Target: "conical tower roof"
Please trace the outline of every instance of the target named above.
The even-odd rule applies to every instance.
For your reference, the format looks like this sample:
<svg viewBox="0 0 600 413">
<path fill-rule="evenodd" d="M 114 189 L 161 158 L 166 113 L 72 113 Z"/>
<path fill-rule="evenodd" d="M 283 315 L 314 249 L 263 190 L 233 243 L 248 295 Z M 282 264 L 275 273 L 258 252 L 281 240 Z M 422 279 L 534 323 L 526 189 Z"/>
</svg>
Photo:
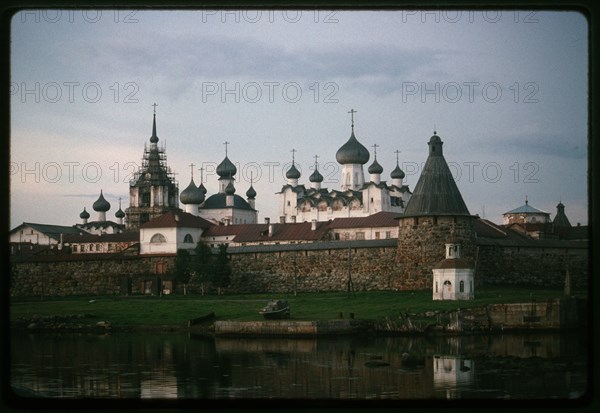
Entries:
<svg viewBox="0 0 600 413">
<path fill-rule="evenodd" d="M 553 224 L 557 227 L 570 227 L 572 226 L 565 213 L 565 207 L 562 203 L 561 201 L 557 206 L 557 213 L 553 221 Z"/>
<path fill-rule="evenodd" d="M 435 131 L 429 142 L 429 155 L 423 169 L 412 195 L 406 207 L 404 214 L 406 216 L 443 215 L 470 215 L 470 214 L 443 155 L 442 147 L 443 143 Z"/>
</svg>

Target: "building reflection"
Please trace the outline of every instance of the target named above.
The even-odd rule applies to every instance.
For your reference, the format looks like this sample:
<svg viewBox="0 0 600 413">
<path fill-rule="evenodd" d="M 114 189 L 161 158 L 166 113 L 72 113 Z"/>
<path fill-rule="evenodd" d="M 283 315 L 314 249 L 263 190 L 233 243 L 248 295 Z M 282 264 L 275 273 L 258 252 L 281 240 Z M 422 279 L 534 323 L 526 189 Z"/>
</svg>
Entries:
<svg viewBox="0 0 600 413">
<path fill-rule="evenodd" d="M 195 339 L 183 334 L 133 335 L 123 334 L 105 335 L 64 334 L 60 335 L 11 335 L 12 385 L 37 391 L 48 397 L 76 398 L 184 399 L 255 398 L 341 399 L 425 399 L 440 398 L 509 397 L 524 389 L 545 398 L 545 388 L 552 389 L 552 396 L 581 393 L 585 387 L 586 371 L 585 341 L 573 336 L 547 335 L 473 336 L 428 338 L 420 337 L 318 339 Z M 551 381 L 542 386 L 537 378 L 545 375 L 534 370 L 539 360 L 550 369 Z M 579 367 L 563 371 L 553 367 L 553 360 Z M 505 379 L 516 372 L 527 374 L 519 382 Z M 494 389 L 495 393 L 481 393 L 481 389 Z"/>
</svg>

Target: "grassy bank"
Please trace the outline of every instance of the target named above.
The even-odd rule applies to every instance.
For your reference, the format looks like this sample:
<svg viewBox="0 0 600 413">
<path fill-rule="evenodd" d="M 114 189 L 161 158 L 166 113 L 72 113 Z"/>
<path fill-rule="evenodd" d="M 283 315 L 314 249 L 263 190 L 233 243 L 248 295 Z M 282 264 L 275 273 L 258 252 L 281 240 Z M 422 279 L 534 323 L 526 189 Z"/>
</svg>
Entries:
<svg viewBox="0 0 600 413">
<path fill-rule="evenodd" d="M 257 312 L 269 299 L 276 298 L 289 300 L 293 320 L 318 320 L 338 318 L 340 311 L 346 319 L 352 311 L 356 318 L 377 319 L 385 317 L 395 317 L 402 312 L 440 311 L 478 306 L 495 303 L 528 302 L 533 299 L 540 300 L 563 297 L 562 290 L 535 289 L 519 287 L 497 287 L 477 290 L 475 301 L 432 301 L 430 291 L 400 292 L 357 292 L 351 295 L 344 293 L 301 293 L 296 296 L 283 294 L 211 295 L 201 296 L 197 295 L 152 297 L 79 297 L 20 300 L 12 300 L 10 306 L 10 318 L 13 322 L 18 319 L 30 319 L 34 316 L 88 314 L 91 321 L 109 321 L 114 327 L 158 326 L 162 325 L 185 326 L 188 320 L 214 311 L 218 319 L 246 321 L 263 319 Z M 586 295 L 583 291 L 575 295 L 582 297 Z"/>
</svg>

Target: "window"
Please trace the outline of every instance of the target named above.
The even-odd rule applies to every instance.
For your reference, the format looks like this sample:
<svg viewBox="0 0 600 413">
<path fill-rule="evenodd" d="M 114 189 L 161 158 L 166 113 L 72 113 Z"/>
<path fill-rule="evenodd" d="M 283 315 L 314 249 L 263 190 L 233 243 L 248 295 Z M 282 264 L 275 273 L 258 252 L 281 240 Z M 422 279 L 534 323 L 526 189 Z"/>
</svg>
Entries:
<svg viewBox="0 0 600 413">
<path fill-rule="evenodd" d="M 185 235 L 183 242 L 186 243 L 192 243 L 193 245 L 193 237 L 189 233 Z"/>
<path fill-rule="evenodd" d="M 287 201 L 287 206 L 290 207 L 290 201 Z"/>
<path fill-rule="evenodd" d="M 390 239 L 391 237 L 391 231 L 386 231 L 386 239 Z"/>
<path fill-rule="evenodd" d="M 78 247 L 77 245 L 73 245 L 72 249 L 73 247 L 73 252 L 78 252 Z"/>
<path fill-rule="evenodd" d="M 461 280 L 459 283 L 459 292 L 462 292 L 460 293 L 464 292 L 464 281 Z"/>
<path fill-rule="evenodd" d="M 96 244 L 95 247 L 95 249 L 97 252 L 101 250 L 101 248 L 100 244 Z"/>
<path fill-rule="evenodd" d="M 166 238 L 160 233 L 155 233 L 151 238 L 150 242 L 153 243 L 166 243 Z"/>
<path fill-rule="evenodd" d="M 435 285 L 435 293 L 438 293 L 438 283 L 436 280 Z"/>
<path fill-rule="evenodd" d="M 375 239 L 380 239 L 380 232 L 375 232 Z"/>
<path fill-rule="evenodd" d="M 357 232 L 356 235 L 356 239 L 359 240 L 364 240 L 365 238 L 365 233 L 363 232 Z"/>
<path fill-rule="evenodd" d="M 372 196 L 370 199 L 370 203 L 374 203 L 374 199 Z"/>
</svg>

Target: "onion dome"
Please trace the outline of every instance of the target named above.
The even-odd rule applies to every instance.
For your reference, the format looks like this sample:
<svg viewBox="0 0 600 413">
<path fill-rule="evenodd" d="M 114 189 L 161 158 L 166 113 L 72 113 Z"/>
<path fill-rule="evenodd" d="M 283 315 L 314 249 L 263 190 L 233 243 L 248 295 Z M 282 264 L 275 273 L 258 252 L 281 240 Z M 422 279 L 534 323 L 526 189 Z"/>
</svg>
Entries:
<svg viewBox="0 0 600 413">
<path fill-rule="evenodd" d="M 119 208 L 119 210 L 115 213 L 115 217 L 118 218 L 123 218 L 125 217 L 125 213 L 123 212 L 121 208 Z"/>
<path fill-rule="evenodd" d="M 368 171 L 369 174 L 381 174 L 383 171 L 383 167 L 378 163 L 376 159 L 375 159 L 373 163 L 369 166 Z"/>
<path fill-rule="evenodd" d="M 233 195 L 235 192 L 235 188 L 231 181 L 225 188 L 225 194 L 228 195 Z"/>
<path fill-rule="evenodd" d="M 401 169 L 398 164 L 397 164 L 395 169 L 392 171 L 390 175 L 392 179 L 403 179 L 405 176 L 405 174 Z"/>
<path fill-rule="evenodd" d="M 180 200 L 183 204 L 200 205 L 204 200 L 204 194 L 195 184 L 192 177 L 189 185 L 180 193 Z"/>
<path fill-rule="evenodd" d="M 315 170 L 310 176 L 309 179 L 310 182 L 322 182 L 324 178 L 323 177 L 320 173 L 316 167 Z"/>
<path fill-rule="evenodd" d="M 203 184 L 202 182 L 201 184 L 198 188 L 205 196 L 207 192 L 207 190 Z"/>
<path fill-rule="evenodd" d="M 246 193 L 246 197 L 249 199 L 253 199 L 255 198 L 257 194 L 252 185 L 251 185 L 249 189 L 248 189 Z"/>
<path fill-rule="evenodd" d="M 297 168 L 296 168 L 294 163 L 293 163 L 289 170 L 286 173 L 286 178 L 289 179 L 299 179 L 301 175 Z"/>
<path fill-rule="evenodd" d="M 237 173 L 237 169 L 234 164 L 230 161 L 228 157 L 226 156 L 224 160 L 217 166 L 216 171 L 220 178 L 230 178 L 236 174 Z"/>
<path fill-rule="evenodd" d="M 343 165 L 346 164 L 364 164 L 368 162 L 370 155 L 368 151 L 356 138 L 353 130 L 351 136 L 349 139 L 343 146 L 339 148 L 336 154 L 336 158 L 337 162 Z"/>
<path fill-rule="evenodd" d="M 90 218 L 90 214 L 87 212 L 85 206 L 84 209 L 80 214 L 80 218 L 83 219 L 88 219 Z"/>
<path fill-rule="evenodd" d="M 94 211 L 99 212 L 105 212 L 109 210 L 110 208 L 110 204 L 103 196 L 102 190 L 101 189 L 101 193 L 97 201 L 94 202 L 93 207 Z"/>
<path fill-rule="evenodd" d="M 159 139 L 156 132 L 156 117 L 154 113 L 153 118 L 153 122 L 152 135 L 150 139 L 150 142 L 152 143 L 156 143 L 160 140 Z"/>
</svg>

